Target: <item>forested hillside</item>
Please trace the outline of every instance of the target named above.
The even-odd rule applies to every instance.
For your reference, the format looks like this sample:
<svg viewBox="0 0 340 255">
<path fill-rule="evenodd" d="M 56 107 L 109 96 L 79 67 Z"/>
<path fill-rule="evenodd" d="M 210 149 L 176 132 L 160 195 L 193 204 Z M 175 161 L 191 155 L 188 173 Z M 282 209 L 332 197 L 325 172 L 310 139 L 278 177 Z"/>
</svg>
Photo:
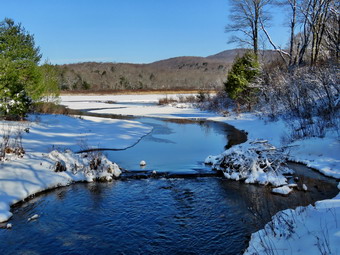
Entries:
<svg viewBox="0 0 340 255">
<path fill-rule="evenodd" d="M 235 57 L 242 55 L 247 50 L 243 49 L 237 49 L 233 50 L 229 50 L 207 57 L 178 57 L 159 61 L 149 64 L 108 63 L 101 63 L 91 62 L 71 64 L 58 66 L 60 77 L 60 82 L 62 90 L 89 90 L 93 91 L 108 90 L 115 90 L 138 89 L 143 90 L 166 89 L 212 89 L 221 88 L 227 76 L 228 70 L 233 62 Z M 277 53 L 270 51 L 263 51 L 263 61 L 269 61 L 278 57 Z"/>
</svg>

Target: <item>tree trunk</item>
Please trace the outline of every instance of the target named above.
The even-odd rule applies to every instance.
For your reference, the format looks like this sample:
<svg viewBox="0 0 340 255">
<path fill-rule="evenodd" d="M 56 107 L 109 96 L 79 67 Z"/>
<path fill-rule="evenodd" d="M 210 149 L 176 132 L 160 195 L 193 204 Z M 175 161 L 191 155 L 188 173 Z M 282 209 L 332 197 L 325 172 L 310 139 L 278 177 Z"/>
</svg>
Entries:
<svg viewBox="0 0 340 255">
<path fill-rule="evenodd" d="M 259 6 L 257 2 L 255 0 L 254 2 L 254 11 L 255 15 L 254 20 L 254 28 L 253 43 L 254 53 L 258 59 L 258 34 L 259 16 Z"/>
<path fill-rule="evenodd" d="M 289 62 L 289 66 L 292 66 L 296 64 L 296 57 L 294 57 L 295 39 L 295 33 L 296 15 L 296 0 L 293 0 L 289 3 L 291 4 L 292 12 L 292 17 L 290 27 L 291 32 L 290 39 L 290 49 L 289 53 L 290 55 Z"/>
</svg>

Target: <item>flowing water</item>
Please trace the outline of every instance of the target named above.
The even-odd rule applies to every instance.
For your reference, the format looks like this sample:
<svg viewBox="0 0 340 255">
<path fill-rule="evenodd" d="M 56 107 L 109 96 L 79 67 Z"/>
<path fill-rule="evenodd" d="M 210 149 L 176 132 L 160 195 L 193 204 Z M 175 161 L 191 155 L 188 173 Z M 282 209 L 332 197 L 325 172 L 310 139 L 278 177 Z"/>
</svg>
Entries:
<svg viewBox="0 0 340 255">
<path fill-rule="evenodd" d="M 297 171 L 301 183 L 307 184 L 309 192 L 294 191 L 288 198 L 271 194 L 270 187 L 251 185 L 225 179 L 220 177 L 182 178 L 157 178 L 139 179 L 127 178 L 109 183 L 79 183 L 44 193 L 27 202 L 13 206 L 14 215 L 10 221 L 13 225 L 12 230 L 0 229 L 0 254 L 240 254 L 246 247 L 251 233 L 261 228 L 279 210 L 309 204 L 321 199 L 329 198 L 337 194 L 336 182 L 317 173 L 310 174 L 311 170 L 295 164 L 291 164 Z M 223 123 L 182 121 L 170 121 L 148 118 L 140 118 L 136 120 L 155 127 L 152 132 L 146 136 L 135 146 L 123 151 L 105 151 L 108 157 L 130 172 L 130 176 L 154 171 L 181 174 L 186 177 L 195 176 L 199 173 L 212 173 L 211 169 L 203 164 L 203 160 L 210 154 L 217 154 L 234 144 L 244 141 L 245 137 L 242 133 Z M 40 214 L 39 219 L 28 222 L 27 219 L 34 214 Z M 144 169 L 139 166 L 141 159 L 148 163 Z"/>
</svg>

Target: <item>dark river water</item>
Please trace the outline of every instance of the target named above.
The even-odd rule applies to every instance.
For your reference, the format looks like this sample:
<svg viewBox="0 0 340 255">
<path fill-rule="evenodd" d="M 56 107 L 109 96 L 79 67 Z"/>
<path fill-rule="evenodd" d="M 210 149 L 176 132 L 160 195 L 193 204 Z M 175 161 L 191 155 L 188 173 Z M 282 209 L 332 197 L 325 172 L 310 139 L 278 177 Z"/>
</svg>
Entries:
<svg viewBox="0 0 340 255">
<path fill-rule="evenodd" d="M 336 182 L 297 164 L 291 164 L 297 171 L 301 183 L 307 184 L 309 192 L 294 191 L 288 198 L 271 194 L 270 187 L 251 185 L 225 179 L 221 177 L 124 179 L 106 183 L 79 183 L 44 193 L 26 202 L 13 206 L 14 215 L 9 222 L 13 224 L 12 230 L 0 229 L 0 254 L 241 254 L 246 247 L 251 233 L 261 228 L 279 210 L 309 204 L 321 199 L 333 197 L 337 194 Z M 109 151 L 105 152 L 110 159 L 129 171 L 137 173 L 153 171 L 175 173 L 184 173 L 189 176 L 201 172 L 211 172 L 210 168 L 202 164 L 206 156 L 220 153 L 231 145 L 242 141 L 246 138 L 239 132 L 226 124 L 212 122 L 166 121 L 160 119 L 140 118 L 139 121 L 153 126 L 154 130 L 133 147 L 123 151 Z M 36 213 L 41 217 L 28 223 L 27 219 Z M 148 163 L 142 170 L 138 163 L 143 159 Z"/>
</svg>

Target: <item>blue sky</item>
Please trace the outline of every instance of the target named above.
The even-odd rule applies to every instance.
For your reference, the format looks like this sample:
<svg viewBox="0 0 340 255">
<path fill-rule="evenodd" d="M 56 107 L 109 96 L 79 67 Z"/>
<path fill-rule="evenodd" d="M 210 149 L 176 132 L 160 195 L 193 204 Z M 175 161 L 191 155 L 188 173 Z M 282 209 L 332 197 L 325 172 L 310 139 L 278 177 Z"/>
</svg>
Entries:
<svg viewBox="0 0 340 255">
<path fill-rule="evenodd" d="M 12 0 L 2 2 L 0 10 L 0 18 L 9 17 L 22 24 L 30 33 L 34 34 L 36 43 L 40 48 L 44 59 L 48 59 L 52 64 L 59 64 L 89 61 L 106 62 L 117 62 L 148 63 L 158 60 L 179 56 L 206 56 L 237 47 L 237 45 L 227 44 L 228 34 L 224 33 L 224 27 L 228 22 L 229 0 L 29 0 Z M 272 22 L 277 25 L 270 30 L 275 41 L 283 46 L 287 39 L 287 28 L 281 28 L 282 19 L 281 15 L 276 14 L 277 19 Z"/>
</svg>

